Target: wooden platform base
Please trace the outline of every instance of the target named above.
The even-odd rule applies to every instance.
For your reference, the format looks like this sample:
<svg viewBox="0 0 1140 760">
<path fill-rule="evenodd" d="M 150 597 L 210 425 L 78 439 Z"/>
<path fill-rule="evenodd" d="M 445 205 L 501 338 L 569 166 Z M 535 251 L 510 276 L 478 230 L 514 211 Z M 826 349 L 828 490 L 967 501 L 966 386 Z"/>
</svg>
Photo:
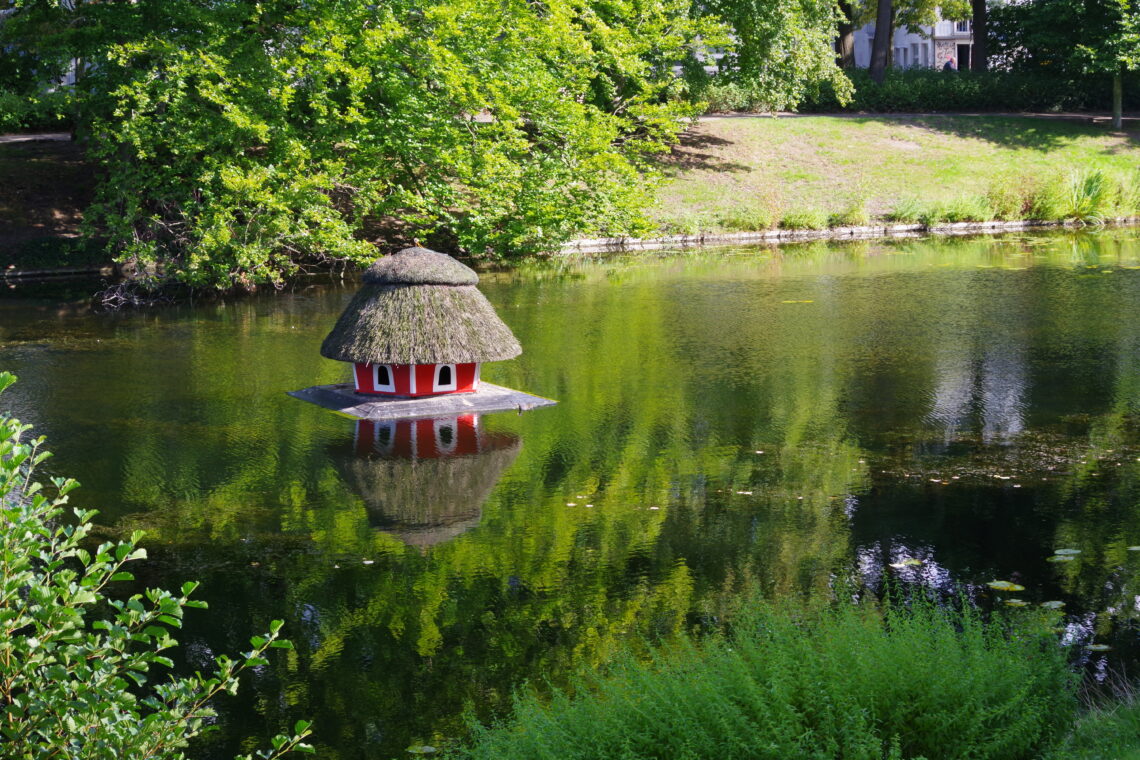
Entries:
<svg viewBox="0 0 1140 760">
<path fill-rule="evenodd" d="M 519 412 L 539 407 L 554 405 L 556 401 L 484 382 L 477 392 L 408 399 L 386 398 L 368 394 L 357 393 L 351 384 L 322 385 L 288 392 L 289 395 L 348 416 L 364 419 L 381 420 L 453 416 L 462 414 L 517 410 Z"/>
</svg>

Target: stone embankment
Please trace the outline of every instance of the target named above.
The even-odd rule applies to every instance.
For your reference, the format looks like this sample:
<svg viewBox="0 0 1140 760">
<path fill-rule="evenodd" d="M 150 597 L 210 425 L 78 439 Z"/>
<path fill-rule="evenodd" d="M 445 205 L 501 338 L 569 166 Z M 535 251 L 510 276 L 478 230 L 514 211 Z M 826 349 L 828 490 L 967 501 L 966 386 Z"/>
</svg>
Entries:
<svg viewBox="0 0 1140 760">
<path fill-rule="evenodd" d="M 706 246 L 746 245 L 759 243 L 778 244 L 811 241 L 836 241 L 911 238 L 939 235 L 950 236 L 1009 232 L 1029 229 L 1078 228 L 1088 226 L 1079 223 L 1036 221 L 991 221 L 951 223 L 934 225 L 912 224 L 890 224 L 832 228 L 820 230 L 798 230 L 778 229 L 748 232 L 719 232 L 694 235 L 675 235 L 646 238 L 622 237 L 583 239 L 568 242 L 561 247 L 560 254 L 613 252 Z M 1140 217 L 1112 220 L 1112 226 L 1122 226 L 1140 223 Z"/>
</svg>

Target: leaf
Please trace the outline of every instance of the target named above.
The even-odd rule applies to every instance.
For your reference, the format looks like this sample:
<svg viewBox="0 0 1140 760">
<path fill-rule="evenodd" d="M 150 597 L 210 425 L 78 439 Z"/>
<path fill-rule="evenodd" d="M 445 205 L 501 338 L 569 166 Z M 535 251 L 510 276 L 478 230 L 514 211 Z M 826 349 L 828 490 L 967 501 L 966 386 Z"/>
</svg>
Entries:
<svg viewBox="0 0 1140 760">
<path fill-rule="evenodd" d="M 1054 555 L 1076 555 L 1081 553 L 1080 549 L 1063 548 L 1065 549 L 1058 549 L 1054 551 Z"/>
<path fill-rule="evenodd" d="M 1001 580 L 994 580 L 986 584 L 989 588 L 999 591 L 1024 591 L 1025 587 L 1011 581 Z"/>
</svg>

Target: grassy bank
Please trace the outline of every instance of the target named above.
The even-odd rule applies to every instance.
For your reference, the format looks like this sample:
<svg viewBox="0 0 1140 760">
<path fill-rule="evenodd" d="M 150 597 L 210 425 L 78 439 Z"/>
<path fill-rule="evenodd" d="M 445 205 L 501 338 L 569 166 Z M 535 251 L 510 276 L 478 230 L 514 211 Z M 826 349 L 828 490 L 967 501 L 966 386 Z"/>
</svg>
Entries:
<svg viewBox="0 0 1140 760">
<path fill-rule="evenodd" d="M 514 716 L 501 724 L 477 731 L 473 743 L 453 753 L 456 758 L 515 758 L 710 758 L 891 758 L 1133 758 L 1140 750 L 1140 712 L 1133 701 L 1080 713 L 1076 678 L 1055 635 L 1048 635 L 1046 612 L 1026 610 L 1016 619 L 986 623 L 971 607 L 951 611 L 922 601 L 881 611 L 869 603 L 806 611 L 787 604 L 763 606 L 739 617 L 725 637 L 658 650 L 648 664 L 626 658 L 605 674 L 585 677 L 574 685 L 574 694 L 556 693 L 552 701 L 525 694 L 516 700 Z"/>
<path fill-rule="evenodd" d="M 1113 200 L 1095 187 L 1097 213 L 1087 213 L 1089 206 L 1078 198 L 1075 205 L 1091 221 L 1114 205 L 1140 205 L 1136 168 L 1140 155 L 1140 137 L 1081 120 L 1003 116 L 831 116 L 706 119 L 689 131 L 665 165 L 670 178 L 660 192 L 654 217 L 665 231 L 684 234 L 761 229 L 782 225 L 791 228 L 817 228 L 824 221 L 837 227 L 877 220 L 926 222 L 1059 217 L 1068 213 L 1068 186 L 1096 172 L 1136 196 Z"/>
</svg>

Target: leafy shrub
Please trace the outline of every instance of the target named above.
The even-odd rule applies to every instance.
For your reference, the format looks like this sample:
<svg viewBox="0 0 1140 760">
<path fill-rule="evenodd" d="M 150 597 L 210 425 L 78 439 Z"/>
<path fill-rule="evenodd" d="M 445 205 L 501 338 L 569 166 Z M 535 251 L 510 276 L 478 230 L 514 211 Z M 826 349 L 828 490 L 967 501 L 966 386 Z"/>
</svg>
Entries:
<svg viewBox="0 0 1140 760">
<path fill-rule="evenodd" d="M 1010 758 L 1035 756 L 1065 730 L 1076 709 L 1075 679 L 1056 640 L 982 621 L 972 608 L 952 611 L 919 599 L 907 606 L 890 606 L 882 613 L 867 603 L 813 611 L 763 606 L 737 620 L 732 633 L 699 645 L 686 641 L 672 650 L 655 649 L 648 665 L 626 658 L 605 675 L 585 676 L 574 685 L 575 695 L 557 691 L 548 704 L 531 695 L 516 696 L 514 717 L 493 727 L 477 728 L 473 743 L 455 754 L 465 758 L 566 758 L 718 758 Z"/>
<path fill-rule="evenodd" d="M 146 556 L 136 533 L 129 541 L 88 548 L 93 512 L 75 510 L 74 521 L 61 520 L 68 493 L 78 485 L 72 480 L 52 478 L 53 498 L 33 478 L 34 468 L 49 455 L 41 449 L 42 440 L 24 441 L 29 426 L 0 414 L 0 702 L 4 707 L 0 728 L 0 756 L 13 760 L 43 760 L 60 757 L 106 760 L 181 758 L 189 740 L 205 731 L 215 714 L 209 702 L 222 692 L 235 693 L 241 671 L 267 663 L 266 650 L 289 645 L 278 637 L 281 621 L 273 621 L 268 634 L 251 639 L 252 649 L 237 659 L 218 657 L 216 673 L 151 684 L 156 671 L 173 666 L 165 653 L 177 644 L 169 630 L 180 627 L 185 609 L 206 606 L 189 598 L 196 584 L 184 584 L 179 595 L 153 588 L 125 599 L 109 597 L 108 585 L 134 579 L 124 566 Z M 258 758 L 276 758 L 292 750 L 310 751 L 301 741 L 309 734 L 308 724 L 299 721 L 292 737 L 278 736 Z M 0 392 L 14 382 L 12 374 L 0 372 Z"/>
<path fill-rule="evenodd" d="M 813 208 L 805 208 L 786 211 L 780 221 L 780 226 L 785 229 L 794 230 L 820 230 L 827 229 L 829 220 L 827 213 L 819 209 Z"/>
<path fill-rule="evenodd" d="M 870 224 L 871 218 L 869 212 L 867 211 L 865 199 L 860 198 L 851 202 L 846 208 L 839 212 L 831 215 L 829 218 L 829 225 L 835 227 L 841 227 L 864 226 Z"/>
<path fill-rule="evenodd" d="M 0 88 L 0 132 L 16 132 L 28 130 L 57 130 L 70 129 L 73 100 L 71 95 L 68 91 L 47 92 L 30 95 Z"/>
</svg>

